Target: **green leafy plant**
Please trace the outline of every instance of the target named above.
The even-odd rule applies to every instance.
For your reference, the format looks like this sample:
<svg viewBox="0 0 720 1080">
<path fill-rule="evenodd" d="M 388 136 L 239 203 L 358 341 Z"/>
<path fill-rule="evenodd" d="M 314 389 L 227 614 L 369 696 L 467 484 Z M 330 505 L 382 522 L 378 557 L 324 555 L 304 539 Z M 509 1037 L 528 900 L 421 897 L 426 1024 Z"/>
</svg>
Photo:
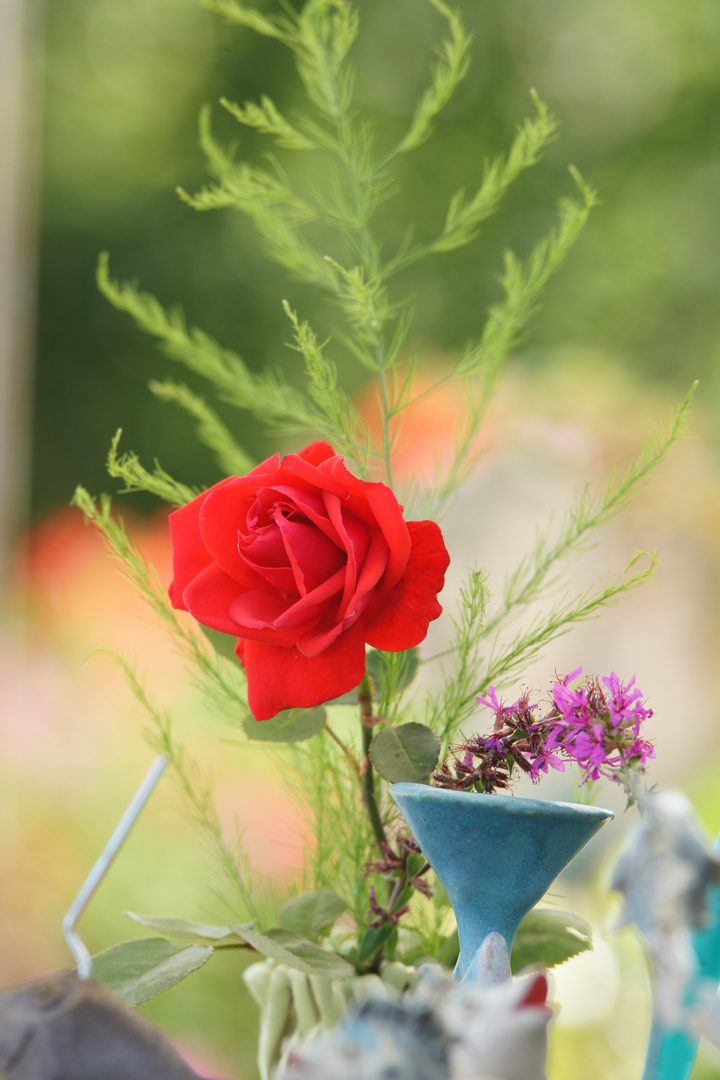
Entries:
<svg viewBox="0 0 720 1080">
<path fill-rule="evenodd" d="M 272 157 L 264 168 L 241 161 L 213 135 L 209 108 L 200 117 L 200 143 L 211 181 L 196 194 L 179 191 L 184 203 L 198 211 L 240 212 L 251 221 L 267 256 L 297 280 L 320 290 L 341 322 L 327 340 L 289 304 L 277 308 L 304 373 L 303 386 L 276 371 L 253 372 L 243 358 L 137 287 L 112 280 L 107 255 L 100 258 L 97 281 L 104 296 L 158 342 L 165 357 L 204 378 L 215 398 L 257 418 L 276 437 L 326 438 L 361 478 L 393 485 L 399 421 L 410 407 L 448 382 L 458 382 L 466 408 L 456 435 L 452 462 L 431 485 L 417 482 L 404 494 L 437 517 L 474 467 L 476 438 L 509 353 L 522 337 L 548 280 L 563 265 L 597 198 L 576 169 L 570 169 L 571 194 L 561 195 L 555 226 L 524 255 L 507 252 L 499 266 L 499 298 L 454 366 L 419 390 L 412 350 L 413 300 L 403 275 L 414 264 L 472 243 L 519 175 L 536 164 L 558 128 L 548 107 L 532 93 L 534 115 L 519 126 L 506 151 L 488 159 L 472 190 L 448 192 L 446 213 L 433 236 L 416 237 L 410 221 L 395 247 L 383 234 L 376 210 L 400 194 L 393 172 L 398 160 L 424 142 L 468 70 L 471 43 L 460 13 L 439 0 L 430 0 L 446 29 L 426 88 L 400 140 L 390 146 L 353 105 L 353 50 L 360 14 L 347 0 L 308 0 L 300 10 L 266 11 L 231 0 L 204 0 L 207 7 L 244 30 L 264 36 L 292 53 L 304 101 L 286 117 L 271 100 L 220 104 L 242 126 L 263 134 L 285 152 L 282 168 Z M 387 782 L 410 779 L 425 782 L 488 686 L 506 684 L 554 640 L 649 579 L 656 561 L 647 552 L 633 555 L 624 569 L 574 595 L 563 585 L 563 561 L 589 544 L 597 530 L 622 512 L 678 439 L 692 396 L 692 389 L 663 432 L 656 433 L 625 472 L 595 490 L 584 488 L 559 526 L 551 523 L 503 585 L 491 588 L 487 570 L 469 569 L 451 617 L 455 631 L 449 651 L 437 660 L 441 688 L 421 699 L 414 680 L 425 658 L 420 650 L 368 653 L 367 673 L 355 692 L 318 708 L 286 710 L 259 725 L 249 712 L 244 676 L 227 637 L 203 630 L 172 606 L 155 572 L 146 565 L 106 495 L 96 499 L 79 487 L 73 501 L 100 531 L 124 573 L 165 626 L 209 703 L 247 739 L 274 742 L 290 786 L 306 811 L 308 842 L 299 894 L 276 898 L 252 870 L 239 834 L 230 842 L 221 831 L 208 776 L 176 739 L 170 715 L 154 702 L 132 663 L 115 656 L 147 718 L 149 743 L 169 757 L 171 776 L 185 812 L 197 827 L 225 887 L 227 926 L 205 927 L 174 917 L 134 916 L 139 922 L 187 945 L 129 942 L 99 964 L 108 981 L 139 1001 L 149 986 L 162 990 L 220 948 L 248 948 L 300 971 L 337 978 L 377 971 L 383 961 L 431 956 L 451 966 L 456 957 L 449 909 L 435 897 L 423 858 L 404 842 L 396 810 L 385 795 Z M 221 476 L 246 473 L 255 463 L 238 438 L 243 419 L 230 426 L 183 382 L 152 380 L 152 394 L 185 410 L 200 442 L 212 451 Z M 575 917 L 541 912 L 520 930 L 513 963 L 558 963 L 590 945 L 589 932 Z M 107 470 L 124 491 L 147 491 L 173 506 L 182 506 L 198 493 L 154 464 L 150 471 L 132 451 L 119 452 L 120 432 L 111 441 Z M 340 382 L 337 357 L 350 358 L 375 381 L 380 424 L 375 429 Z M 293 155 L 312 155 L 320 162 L 309 172 L 293 165 Z M 401 931 L 414 933 L 415 948 L 408 948 Z M 531 604 L 543 609 L 523 623 Z"/>
</svg>

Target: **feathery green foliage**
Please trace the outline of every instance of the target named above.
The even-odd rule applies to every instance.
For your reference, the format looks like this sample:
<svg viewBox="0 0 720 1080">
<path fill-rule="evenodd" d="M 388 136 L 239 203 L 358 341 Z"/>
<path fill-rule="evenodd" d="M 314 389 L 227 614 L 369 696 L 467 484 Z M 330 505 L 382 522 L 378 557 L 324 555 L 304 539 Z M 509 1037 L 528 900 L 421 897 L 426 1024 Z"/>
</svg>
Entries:
<svg viewBox="0 0 720 1080">
<path fill-rule="evenodd" d="M 198 440 L 212 450 L 218 464 L 224 475 L 243 475 L 252 469 L 256 463 L 252 459 L 234 438 L 226 426 L 204 400 L 194 393 L 186 386 L 169 380 L 163 381 L 151 380 L 148 385 L 151 392 L 161 400 L 176 403 L 193 417 L 197 422 L 196 431 Z"/>
<path fill-rule="evenodd" d="M 345 754 L 327 733 L 323 733 L 307 745 L 293 746 L 293 762 L 294 792 L 308 818 L 308 838 L 304 849 L 305 859 L 303 887 L 308 889 L 331 888 L 340 893 L 346 901 L 358 927 L 364 927 L 368 905 L 369 885 L 364 879 L 366 864 L 374 857 L 374 840 L 359 794 L 359 780 Z M 338 829 L 341 824 L 343 841 L 338 844 Z"/>
<path fill-rule="evenodd" d="M 252 374 L 239 355 L 222 347 L 212 337 L 197 329 L 187 330 L 182 312 L 177 307 L 167 313 L 155 298 L 130 284 L 121 285 L 110 278 L 108 256 L 103 254 L 98 262 L 97 278 L 99 290 L 117 309 L 127 312 L 139 328 L 159 340 L 164 354 L 205 378 L 214 386 L 221 399 L 255 414 L 272 427 L 294 431 L 312 428 L 314 419 L 303 395 L 273 373 L 268 372 L 258 375 Z"/>
<path fill-rule="evenodd" d="M 516 675 L 554 639 L 566 633 L 575 625 L 597 616 L 601 609 L 615 604 L 622 595 L 650 580 L 656 568 L 657 560 L 654 554 L 642 551 L 636 554 L 621 574 L 603 584 L 589 589 L 580 595 L 570 599 L 563 597 L 547 611 L 538 616 L 505 647 L 494 649 L 487 663 L 487 671 L 477 689 L 477 693 L 483 693 L 489 685 L 501 683 Z"/>
<path fill-rule="evenodd" d="M 437 51 L 439 58 L 432 71 L 432 83 L 423 95 L 415 111 L 408 131 L 394 152 L 403 153 L 415 148 L 432 135 L 433 121 L 442 109 L 447 105 L 469 68 L 469 51 L 472 39 L 467 33 L 458 13 L 439 0 L 431 0 L 432 5 L 448 20 L 450 36 L 442 41 Z"/>
<path fill-rule="evenodd" d="M 558 587 L 557 567 L 560 562 L 590 544 L 596 530 L 619 516 L 665 458 L 671 447 L 683 431 L 689 408 L 697 386 L 696 382 L 670 419 L 665 433 L 659 431 L 653 434 L 637 458 L 633 461 L 619 480 L 612 474 L 603 488 L 592 491 L 586 486 L 578 496 L 562 522 L 555 539 L 551 539 L 549 528 L 538 539 L 533 552 L 525 557 L 505 581 L 502 604 L 484 624 L 481 636 L 488 638 L 507 618 Z"/>
<path fill-rule="evenodd" d="M 230 843 L 225 839 L 213 798 L 211 779 L 183 745 L 175 739 L 170 711 L 159 708 L 147 689 L 144 677 L 138 675 L 135 665 L 118 653 L 107 652 L 113 663 L 122 673 L 147 719 L 148 726 L 144 735 L 152 749 L 168 758 L 171 782 L 179 798 L 183 814 L 198 830 L 213 861 L 220 870 L 225 886 L 224 895 L 231 915 L 238 920 L 257 919 L 264 925 L 274 925 L 274 899 L 259 875 L 253 870 L 242 842 L 242 836 L 239 829 Z"/>
<path fill-rule="evenodd" d="M 164 355 L 204 378 L 218 399 L 253 414 L 272 432 L 327 438 L 361 476 L 392 484 L 397 421 L 408 408 L 450 380 L 460 380 L 466 409 L 455 435 L 453 463 L 422 496 L 433 517 L 441 512 L 477 462 L 473 448 L 508 355 L 522 338 L 548 280 L 562 266 L 596 202 L 596 195 L 574 168 L 569 169 L 577 193 L 559 199 L 557 224 L 523 256 L 505 252 L 498 300 L 452 370 L 414 397 L 415 362 L 412 354 L 413 298 L 403 286 L 403 273 L 420 260 L 471 244 L 517 178 L 537 163 L 558 129 L 554 116 L 533 90 L 534 115 L 519 126 L 507 152 L 488 157 L 476 189 L 449 194 L 445 218 L 434 237 L 416 240 L 412 222 L 406 222 L 402 240 L 391 248 L 378 223 L 377 207 L 399 194 L 392 166 L 431 136 L 434 124 L 467 73 L 471 40 L 459 12 L 441 0 L 429 0 L 447 28 L 425 89 L 399 142 L 383 152 L 381 136 L 354 106 L 352 49 L 359 31 L 359 11 L 347 0 L 307 0 L 298 11 L 282 1 L 278 13 L 234 0 L 202 0 L 215 13 L 290 50 L 306 100 L 285 117 L 267 95 L 238 105 L 221 98 L 221 105 L 243 126 L 273 140 L 287 155 L 263 168 L 239 159 L 213 135 L 209 107 L 200 113 L 200 143 L 211 181 L 196 194 L 178 193 L 195 210 L 239 211 L 252 222 L 267 256 L 299 281 L 316 287 L 339 315 L 341 324 L 326 341 L 285 301 L 291 331 L 289 345 L 304 365 L 304 391 L 276 372 L 254 373 L 241 357 L 198 328 L 188 328 L 181 310 L 165 310 L 153 296 L 111 279 L 106 255 L 98 263 L 98 286 L 110 302 L 156 339 Z M 361 736 L 340 738 L 331 722 L 307 743 L 286 750 L 295 794 L 306 810 L 309 830 L 304 887 L 340 891 L 355 921 L 358 941 L 353 960 L 359 970 L 377 970 L 383 955 L 392 958 L 397 936 L 392 917 L 413 895 L 412 877 L 421 871 L 397 839 L 398 816 L 374 770 L 370 746 L 376 725 L 416 724 L 423 707 L 411 685 L 419 659 L 414 652 L 372 655 L 354 704 L 360 706 Z M 424 719 L 446 746 L 473 712 L 477 693 L 513 678 L 552 641 L 647 580 L 654 570 L 654 556 L 636 556 L 624 572 L 574 595 L 562 587 L 563 561 L 590 544 L 596 530 L 623 511 L 679 437 L 692 390 L 663 434 L 656 434 L 618 481 L 614 475 L 598 491 L 583 490 L 556 532 L 549 527 L 505 583 L 498 606 L 488 618 L 489 575 L 478 567 L 469 571 L 461 591 L 451 645 L 442 659 L 442 688 L 424 701 Z M 243 672 L 237 664 L 211 652 L 204 636 L 174 610 L 104 495 L 98 504 L 80 487 L 74 501 L 100 530 L 124 572 L 163 621 L 209 700 L 237 723 L 248 716 Z M 235 882 L 242 913 L 251 913 L 254 893 L 240 844 L 225 846 L 205 778 L 174 740 L 168 717 L 153 704 L 131 666 L 120 660 L 132 689 L 151 720 L 154 744 L 169 754 L 183 801 L 225 875 Z M 198 440 L 210 448 L 224 473 L 244 474 L 254 463 L 212 407 L 181 383 L 152 381 L 149 387 L 158 398 L 176 403 L 195 420 Z M 119 432 L 111 446 L 107 469 L 130 491 L 144 489 L 175 505 L 188 502 L 196 492 L 167 475 L 158 464 L 148 472 L 133 453 L 118 454 Z M 338 379 L 340 349 L 374 379 L 380 433 L 362 416 Z M 365 866 L 397 844 L 393 868 L 373 867 L 388 883 L 386 920 L 374 921 Z M 440 955 L 444 914 L 439 900 L 431 918 L 413 915 L 427 946 Z M 291 167 L 297 151 L 322 163 L 309 183 L 307 169 Z M 545 605 L 520 630 L 511 627 L 532 603 Z"/>
<path fill-rule="evenodd" d="M 248 712 L 244 673 L 238 665 L 221 656 L 211 648 L 206 637 L 191 619 L 178 614 L 173 607 L 154 567 L 149 567 L 138 549 L 129 536 L 122 518 L 113 517 L 110 497 L 103 494 L 97 503 L 81 485 L 77 487 L 72 502 L 99 531 L 110 554 L 119 560 L 121 573 L 131 582 L 143 600 L 158 618 L 169 634 L 174 645 L 186 661 L 197 683 L 212 707 L 217 708 L 233 723 L 241 726 Z"/>
<path fill-rule="evenodd" d="M 155 495 L 165 502 L 181 506 L 193 499 L 199 493 L 194 489 L 174 480 L 156 461 L 154 470 L 151 474 L 141 464 L 136 454 L 132 452 L 127 452 L 118 457 L 118 449 L 123 430 L 119 428 L 112 440 L 107 460 L 107 471 L 111 477 L 122 480 L 125 486 L 121 489 L 121 493 L 128 493 L 143 490 Z"/>
<path fill-rule="evenodd" d="M 220 99 L 220 104 L 243 125 L 253 128 L 264 134 L 272 135 L 277 145 L 291 149 L 311 150 L 316 148 L 317 143 L 291 125 L 279 112 L 271 99 L 263 94 L 260 105 L 248 101 L 242 107 L 223 98 Z"/>
<path fill-rule="evenodd" d="M 370 445 L 370 435 L 355 406 L 344 392 L 338 388 L 337 369 L 307 323 L 302 323 L 286 302 L 283 307 L 294 329 L 294 348 L 304 359 L 308 385 L 308 393 L 317 406 L 323 421 L 317 420 L 321 432 L 334 443 L 335 447 L 356 462 L 358 470 L 362 473 L 366 472 Z"/>
</svg>

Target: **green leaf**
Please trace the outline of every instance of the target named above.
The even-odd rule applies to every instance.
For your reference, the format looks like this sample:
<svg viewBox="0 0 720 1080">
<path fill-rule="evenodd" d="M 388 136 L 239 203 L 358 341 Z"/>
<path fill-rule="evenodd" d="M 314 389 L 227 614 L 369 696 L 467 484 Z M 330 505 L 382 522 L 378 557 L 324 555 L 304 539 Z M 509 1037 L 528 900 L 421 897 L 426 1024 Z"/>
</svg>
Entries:
<svg viewBox="0 0 720 1080">
<path fill-rule="evenodd" d="M 383 698 L 389 696 L 397 696 L 410 686 L 414 680 L 419 669 L 419 649 L 415 647 L 400 653 L 389 653 L 378 650 L 373 650 L 368 653 L 366 659 L 366 668 L 376 688 L 376 696 Z"/>
<path fill-rule="evenodd" d="M 270 720 L 258 721 L 249 714 L 243 722 L 243 728 L 248 738 L 258 741 L 282 742 L 286 743 L 303 741 L 312 738 L 324 728 L 326 723 L 326 710 L 322 707 L 308 709 L 297 708 L 282 711 Z"/>
<path fill-rule="evenodd" d="M 204 965 L 213 953 L 213 947 L 196 945 L 177 945 L 163 938 L 142 938 L 127 941 L 107 949 L 93 957 L 93 978 L 111 989 L 129 1005 L 135 1006 L 174 986 L 192 972 Z"/>
<path fill-rule="evenodd" d="M 406 870 L 408 879 L 414 878 L 425 866 L 427 861 L 422 853 L 409 852 L 407 857 Z"/>
<path fill-rule="evenodd" d="M 255 950 L 268 957 L 309 975 L 323 975 L 335 980 L 342 981 L 355 974 L 354 968 L 338 955 L 315 944 L 303 936 L 281 928 L 274 928 L 263 934 L 231 923 L 230 928 L 247 942 Z"/>
<path fill-rule="evenodd" d="M 512 948 L 511 965 L 514 974 L 531 964 L 538 964 L 549 969 L 584 951 L 592 950 L 592 930 L 586 921 L 576 915 L 566 912 L 535 908 L 525 918 L 520 925 Z"/>
<path fill-rule="evenodd" d="M 449 968 L 453 969 L 457 963 L 460 949 L 458 932 L 456 928 L 444 939 L 439 951 L 438 958 L 441 964 Z"/>
<path fill-rule="evenodd" d="M 158 931 L 171 938 L 177 938 L 195 940 L 199 938 L 220 942 L 228 938 L 237 940 L 237 936 L 227 925 L 223 926 L 201 923 L 178 917 L 154 916 L 125 911 L 124 914 L 140 924 Z M 247 924 L 250 929 L 252 924 Z"/>
<path fill-rule="evenodd" d="M 326 706 L 347 705 L 357 707 L 358 705 L 358 692 L 361 684 L 359 684 L 351 690 L 335 698 L 328 700 L 325 704 Z"/>
<path fill-rule="evenodd" d="M 303 935 L 310 938 L 327 933 L 331 926 L 347 907 L 346 903 L 337 893 L 328 889 L 319 889 L 300 894 L 287 901 L 279 911 L 278 920 L 281 928 Z"/>
<path fill-rule="evenodd" d="M 368 928 L 360 943 L 358 953 L 358 959 L 360 963 L 364 963 L 370 960 L 374 955 L 390 938 L 396 928 L 391 922 L 385 922 L 381 926 L 376 928 L 372 927 Z"/>
<path fill-rule="evenodd" d="M 416 722 L 412 722 L 395 727 L 387 727 L 377 733 L 370 744 L 369 755 L 378 773 L 391 783 L 403 782 L 428 783 L 430 776 L 437 762 L 441 744 L 438 735 L 427 726 Z"/>
<path fill-rule="evenodd" d="M 198 624 L 202 631 L 219 654 L 239 664 L 235 649 L 237 638 L 231 635 Z"/>
</svg>

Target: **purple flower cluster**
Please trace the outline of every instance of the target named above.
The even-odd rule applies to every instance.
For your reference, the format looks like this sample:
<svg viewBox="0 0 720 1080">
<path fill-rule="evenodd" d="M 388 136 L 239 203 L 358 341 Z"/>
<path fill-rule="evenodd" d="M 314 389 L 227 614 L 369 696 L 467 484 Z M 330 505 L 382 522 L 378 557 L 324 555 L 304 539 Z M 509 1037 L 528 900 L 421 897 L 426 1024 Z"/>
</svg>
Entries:
<svg viewBox="0 0 720 1080">
<path fill-rule="evenodd" d="M 474 789 L 487 793 L 511 787 L 515 765 L 535 782 L 550 768 L 564 772 L 567 760 L 575 761 L 582 770 L 582 783 L 605 777 L 621 782 L 630 794 L 630 773 L 642 772 L 648 759 L 655 757 L 652 743 L 640 737 L 640 725 L 653 714 L 645 705 L 633 678 L 624 685 L 615 673 L 603 678 L 590 677 L 576 689 L 571 688 L 583 671 L 581 667 L 562 678 L 558 678 L 551 689 L 550 708 L 544 716 L 537 716 L 540 704 L 531 704 L 527 692 L 509 706 L 499 702 L 494 686 L 476 699 L 495 713 L 493 732 L 451 747 L 451 758 L 442 763 L 432 778 L 436 786 L 458 789 Z"/>
<path fill-rule="evenodd" d="M 635 687 L 635 676 L 625 686 L 614 672 L 601 679 L 594 677 L 586 679 L 585 685 L 573 690 L 570 685 L 583 672 L 581 667 L 553 685 L 553 723 L 562 729 L 562 747 L 566 754 L 577 762 L 583 770 L 583 781 L 596 780 L 602 776 L 617 780 L 629 767 L 641 772 L 647 760 L 655 756 L 653 744 L 640 737 L 640 725 L 653 714 L 644 704 L 641 691 Z"/>
</svg>

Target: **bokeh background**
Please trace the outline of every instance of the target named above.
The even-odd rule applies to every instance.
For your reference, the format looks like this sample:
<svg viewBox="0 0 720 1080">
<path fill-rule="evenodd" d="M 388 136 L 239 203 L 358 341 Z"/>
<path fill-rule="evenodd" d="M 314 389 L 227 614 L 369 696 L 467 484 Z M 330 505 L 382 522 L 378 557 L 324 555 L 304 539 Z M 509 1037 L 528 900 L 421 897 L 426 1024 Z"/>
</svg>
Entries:
<svg viewBox="0 0 720 1080">
<path fill-rule="evenodd" d="M 195 126 L 202 103 L 270 97 L 290 109 L 299 89 L 289 58 L 273 44 L 228 26 L 193 0 L 71 0 L 41 6 L 7 0 L 0 13 L 3 163 L 0 167 L 0 530 L 5 572 L 0 651 L 0 986 L 50 972 L 67 963 L 58 921 L 149 762 L 139 719 L 119 676 L 102 658 L 83 660 L 96 645 L 132 651 L 200 756 L 214 767 L 222 816 L 246 824 L 248 848 L 265 873 L 287 883 L 299 865 L 302 825 L 263 752 L 227 746 L 234 733 L 207 716 L 176 658 L 76 514 L 66 508 L 76 483 L 111 491 L 103 466 L 111 435 L 122 425 L 124 444 L 188 483 L 211 484 L 218 474 L 181 415 L 146 392 L 147 379 L 171 373 L 171 365 L 96 293 L 93 276 L 99 250 L 109 250 L 114 275 L 133 278 L 242 355 L 252 367 L 281 366 L 296 378 L 279 300 L 285 297 L 323 331 L 332 328 L 332 311 L 264 258 L 249 225 L 236 214 L 194 214 L 173 193 L 177 184 L 192 191 L 204 181 Z M 718 459 L 720 324 L 720 9 L 710 0 L 457 0 L 475 37 L 471 72 L 441 120 L 434 138 L 400 163 L 401 195 L 380 211 L 390 244 L 412 220 L 421 236 L 433 234 L 452 191 L 478 183 L 483 160 L 506 148 L 536 89 L 561 119 L 561 135 L 538 166 L 520 179 L 474 245 L 415 268 L 403 283 L 419 300 L 412 346 L 431 364 L 445 364 L 480 328 L 484 311 L 497 297 L 502 248 L 525 253 L 552 223 L 556 198 L 571 189 L 566 164 L 575 163 L 603 199 L 512 360 L 487 428 L 492 451 L 444 524 L 454 564 L 446 592 L 450 608 L 462 567 L 475 559 L 490 567 L 496 585 L 554 507 L 560 514 L 578 487 L 627 462 L 696 377 L 701 381 L 690 434 L 631 510 L 571 572 L 580 588 L 623 566 L 637 548 L 657 548 L 662 560 L 656 583 L 561 642 L 527 678 L 542 687 L 556 668 L 636 673 L 656 712 L 657 780 L 687 789 L 711 832 L 720 828 L 720 718 L 714 681 L 720 643 L 720 471 Z M 563 884 L 566 904 L 594 918 L 601 947 L 558 974 L 559 1019 L 550 1071 L 552 1079 L 629 1080 L 638 1075 L 650 1009 L 642 956 L 631 934 L 613 935 L 603 895 L 603 860 L 622 833 L 623 821 L 613 826 L 588 888 L 577 875 Z M 133 934 L 122 909 L 221 918 L 201 848 L 162 786 L 82 925 L 95 950 Z M 399 134 L 424 86 L 441 22 L 426 0 L 362 0 L 356 96 L 387 143 Z M 225 957 L 148 1007 L 207 1073 L 252 1078 L 255 1012 L 240 983 L 238 960 Z M 426 459 L 430 427 L 438 446 L 449 447 L 460 403 L 450 393 L 418 417 L 408 436 L 407 460 Z M 123 500 L 137 540 L 169 579 L 165 514 L 139 495 Z M 251 160 L 260 160 L 269 147 L 215 108 L 217 130 Z M 273 449 L 255 421 L 223 414 L 257 456 Z M 365 375 L 340 358 L 344 385 L 362 398 Z M 720 1076 L 709 1057 L 696 1067 L 697 1079 Z"/>
</svg>

